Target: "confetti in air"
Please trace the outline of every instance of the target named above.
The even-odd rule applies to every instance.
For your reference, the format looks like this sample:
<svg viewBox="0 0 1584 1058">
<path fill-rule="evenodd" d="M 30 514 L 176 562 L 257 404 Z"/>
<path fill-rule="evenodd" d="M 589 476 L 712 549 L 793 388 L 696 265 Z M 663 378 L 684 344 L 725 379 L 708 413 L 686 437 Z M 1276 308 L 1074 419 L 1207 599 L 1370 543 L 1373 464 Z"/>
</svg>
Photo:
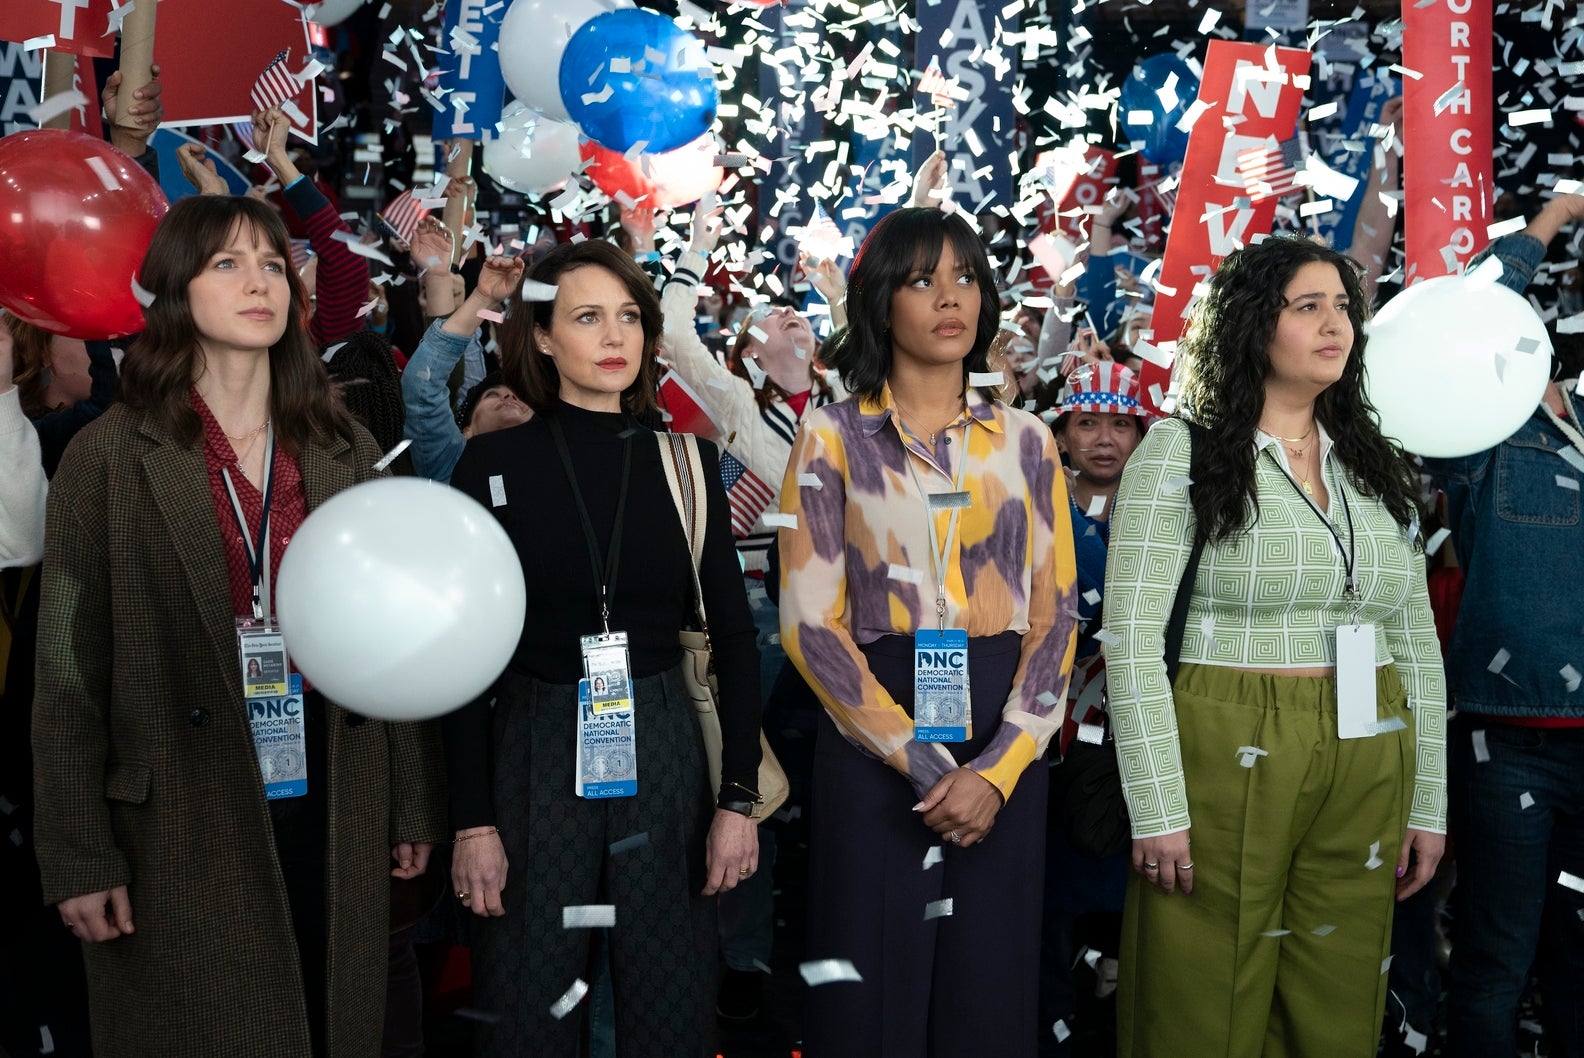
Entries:
<svg viewBox="0 0 1584 1058">
<path fill-rule="evenodd" d="M 799 970 L 806 983 L 811 987 L 841 982 L 861 982 L 862 978 L 850 960 L 842 959 L 823 959 L 805 962 L 800 965 Z"/>
</svg>

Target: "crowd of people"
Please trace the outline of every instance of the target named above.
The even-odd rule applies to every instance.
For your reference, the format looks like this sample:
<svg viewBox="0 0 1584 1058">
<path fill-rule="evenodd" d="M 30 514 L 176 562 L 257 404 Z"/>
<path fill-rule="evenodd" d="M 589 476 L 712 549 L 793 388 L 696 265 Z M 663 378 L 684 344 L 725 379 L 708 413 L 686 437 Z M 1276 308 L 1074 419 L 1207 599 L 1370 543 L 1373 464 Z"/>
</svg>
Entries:
<svg viewBox="0 0 1584 1058">
<path fill-rule="evenodd" d="M 724 271 L 722 211 L 700 206 L 676 261 L 653 261 L 654 215 L 629 204 L 602 230 L 500 256 L 470 236 L 473 181 L 449 182 L 461 208 L 370 239 L 402 275 L 375 282 L 347 219 L 292 156 L 286 116 L 274 108 L 252 118 L 264 193 L 233 197 L 195 145 L 180 160 L 193 188 L 160 221 L 140 271 L 145 328 L 117 346 L 50 335 L 8 314 L 0 331 L 0 670 L 8 773 L 29 775 L 9 867 L 33 902 L 6 950 L 6 1048 L 16 1053 L 375 1056 L 423 1053 L 421 947 L 439 942 L 468 953 L 476 1055 L 715 1055 L 718 1018 L 751 1018 L 764 1004 L 787 821 L 808 826 L 801 1047 L 810 1056 L 1369 1055 L 1421 1052 L 1442 1017 L 1449 1055 L 1514 1054 L 1519 1004 L 1535 989 L 1552 1058 L 1584 1054 L 1584 701 L 1571 647 L 1582 621 L 1568 576 L 1580 539 L 1580 491 L 1557 486 L 1584 449 L 1569 336 L 1558 333 L 1555 379 L 1529 421 L 1494 449 L 1457 459 L 1415 459 L 1380 431 L 1364 388 L 1368 324 L 1391 238 L 1342 253 L 1300 231 L 1270 234 L 1220 260 L 1189 312 L 1170 415 L 1139 392 L 1152 289 L 1134 271 L 1125 191 L 1085 211 L 1079 268 L 1035 289 L 1005 281 L 1021 244 L 949 204 L 943 155 L 918 172 L 911 202 L 877 222 L 847 268 L 807 256 L 782 303 Z M 344 708 L 292 671 L 273 621 L 274 580 L 295 532 L 331 496 L 390 471 L 450 484 L 497 518 L 518 554 L 530 604 L 516 652 L 486 694 L 437 721 L 383 722 Z M 1584 220 L 1584 196 L 1560 194 L 1484 251 L 1521 294 L 1563 230 Z M 624 711 L 635 793 L 592 796 L 577 755 L 584 725 Z M 680 632 L 707 631 L 722 730 L 718 767 L 700 737 Z M 115 79 L 101 95 L 116 146 L 146 166 L 160 108 L 157 76 L 118 124 Z M 705 406 L 717 443 L 671 444 L 661 378 L 669 371 Z M 793 802 L 766 819 L 761 731 L 788 774 Z M 289 749 L 262 752 L 268 700 L 300 711 Z M 1442 1014 L 1436 968 L 1441 915 L 1454 876 L 1455 927 Z M 1111 778 L 1074 778 L 1090 752 Z"/>
</svg>

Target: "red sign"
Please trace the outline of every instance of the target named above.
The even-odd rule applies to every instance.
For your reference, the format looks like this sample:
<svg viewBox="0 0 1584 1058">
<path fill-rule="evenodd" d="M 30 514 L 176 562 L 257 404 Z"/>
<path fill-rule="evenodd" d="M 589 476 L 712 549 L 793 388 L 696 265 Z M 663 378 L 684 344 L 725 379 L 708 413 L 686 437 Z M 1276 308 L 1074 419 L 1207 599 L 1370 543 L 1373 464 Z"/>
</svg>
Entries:
<svg viewBox="0 0 1584 1058">
<path fill-rule="evenodd" d="M 1117 164 L 1117 153 L 1090 144 L 1081 154 L 1072 148 L 1041 153 L 1036 162 L 1036 169 L 1048 183 L 1051 201 L 1055 203 L 1055 225 L 1065 234 L 1077 240 L 1086 240 L 1089 214 L 1085 207 L 1098 207 L 1111 187 Z M 1041 210 L 1041 231 L 1053 230 L 1045 221 L 1046 214 Z"/>
<path fill-rule="evenodd" d="M 1177 199 L 1157 287 L 1151 323 L 1153 345 L 1177 340 L 1196 285 L 1206 279 L 1222 258 L 1271 230 L 1277 197 L 1250 193 L 1238 162 L 1246 152 L 1279 144 L 1293 138 L 1311 63 L 1310 51 L 1213 39 L 1209 45 L 1198 101 L 1208 105 L 1193 125 L 1177 189 Z M 1156 410 L 1169 386 L 1170 369 L 1146 358 L 1141 374 L 1141 397 Z"/>
<path fill-rule="evenodd" d="M 99 57 L 111 57 L 115 54 L 116 37 L 109 32 L 110 0 L 5 0 L 0 5 L 0 40 L 26 42 L 53 35 L 52 50 Z"/>
<path fill-rule="evenodd" d="M 658 389 L 658 401 L 669 431 L 675 433 L 690 433 L 709 440 L 720 440 L 721 428 L 708 405 L 676 372 L 668 370 L 661 378 Z"/>
<path fill-rule="evenodd" d="M 1458 273 L 1487 241 L 1485 231 L 1491 219 L 1493 178 L 1492 15 L 1490 0 L 1448 0 L 1433 5 L 1404 4 L 1403 65 L 1420 76 L 1404 76 L 1404 178 L 1406 282 Z"/>
<path fill-rule="evenodd" d="M 180 126 L 248 121 L 253 112 L 252 91 L 259 78 L 283 50 L 290 50 L 284 65 L 291 74 L 301 73 L 309 58 L 309 29 L 300 9 L 278 0 L 160 0 L 155 38 L 155 62 L 160 66 L 165 125 Z M 315 84 L 310 77 L 291 101 L 304 120 L 301 124 L 293 117 L 293 130 L 306 139 L 316 142 L 318 131 Z"/>
</svg>

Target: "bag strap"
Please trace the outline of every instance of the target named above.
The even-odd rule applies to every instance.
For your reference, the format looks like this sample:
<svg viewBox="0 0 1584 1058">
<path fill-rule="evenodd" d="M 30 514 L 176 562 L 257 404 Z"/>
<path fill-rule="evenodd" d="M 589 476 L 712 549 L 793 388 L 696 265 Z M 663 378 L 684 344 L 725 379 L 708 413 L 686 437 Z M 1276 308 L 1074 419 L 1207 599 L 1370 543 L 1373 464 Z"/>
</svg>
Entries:
<svg viewBox="0 0 1584 1058">
<path fill-rule="evenodd" d="M 664 437 L 670 443 L 662 446 L 662 462 L 672 496 L 690 552 L 696 614 L 700 629 L 709 643 L 709 631 L 703 601 L 699 573 L 704 545 L 707 504 L 702 468 L 695 437 L 690 434 L 665 433 Z"/>
<path fill-rule="evenodd" d="M 1188 561 L 1177 589 L 1165 636 L 1164 657 L 1169 684 L 1174 684 L 1179 665 L 1189 606 L 1196 580 L 1201 557 L 1206 542 L 1203 531 L 1195 520 L 1194 538 Z M 1197 480 L 1203 459 L 1203 435 L 1206 428 L 1187 420 L 1183 420 L 1189 429 L 1190 447 L 1190 504 L 1193 486 L 1192 482 Z"/>
</svg>

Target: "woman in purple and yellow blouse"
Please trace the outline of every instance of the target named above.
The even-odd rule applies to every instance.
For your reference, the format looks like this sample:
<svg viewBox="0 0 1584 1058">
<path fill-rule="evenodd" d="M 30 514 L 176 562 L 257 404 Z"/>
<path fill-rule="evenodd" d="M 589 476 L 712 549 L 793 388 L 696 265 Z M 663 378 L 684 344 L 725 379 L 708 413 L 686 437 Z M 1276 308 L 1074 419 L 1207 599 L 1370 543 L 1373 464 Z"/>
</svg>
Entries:
<svg viewBox="0 0 1584 1058">
<path fill-rule="evenodd" d="M 999 376 L 986 377 L 988 349 L 998 327 L 998 299 L 982 244 L 962 217 L 913 207 L 890 214 L 872 231 L 851 268 L 848 293 L 849 328 L 835 336 L 825 355 L 854 397 L 817 410 L 800 429 L 781 494 L 782 632 L 785 649 L 824 704 L 815 760 L 808 960 L 848 960 L 862 981 L 835 980 L 810 990 L 805 1050 L 812 1057 L 1034 1055 L 1047 770 L 1041 757 L 1064 717 L 1074 638 L 1075 568 L 1066 486 L 1054 440 L 1042 421 L 992 398 Z M 914 726 L 914 636 L 942 628 L 966 631 L 971 723 L 966 742 L 917 741 Z M 832 963 L 809 968 L 814 982 L 829 979 Z"/>
</svg>

